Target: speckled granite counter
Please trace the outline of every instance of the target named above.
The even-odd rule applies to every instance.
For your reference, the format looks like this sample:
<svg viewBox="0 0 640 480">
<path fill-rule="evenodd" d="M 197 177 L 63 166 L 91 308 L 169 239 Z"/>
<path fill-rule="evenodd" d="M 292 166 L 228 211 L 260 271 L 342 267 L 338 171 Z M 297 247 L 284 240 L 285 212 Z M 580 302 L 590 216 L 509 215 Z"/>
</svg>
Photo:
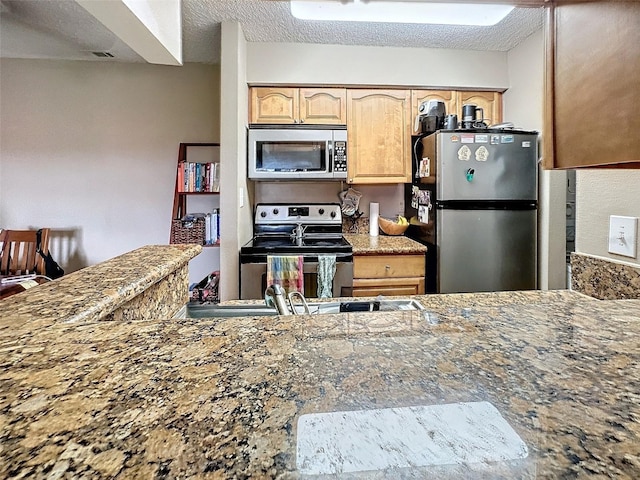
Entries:
<svg viewBox="0 0 640 480">
<path fill-rule="evenodd" d="M 426 246 L 404 236 L 389 236 L 381 235 L 373 237 L 367 234 L 344 234 L 345 239 L 352 245 L 354 255 L 413 254 L 423 254 L 428 250 Z"/>
<path fill-rule="evenodd" d="M 168 316 L 188 301 L 188 286 L 187 263 L 203 249 L 199 245 L 161 245 L 143 247 L 90 267 L 72 273 L 52 282 L 46 283 L 22 293 L 0 301 L 0 329 L 13 328 L 26 322 L 36 323 L 40 326 L 55 322 L 89 322 L 101 319 L 138 319 Z"/>
<path fill-rule="evenodd" d="M 640 299 L 640 268 L 607 260 L 592 256 L 573 252 L 571 256 L 571 277 L 572 289 L 600 299 L 608 300 L 621 299 Z"/>
<path fill-rule="evenodd" d="M 338 478 L 476 478 L 640 478 L 640 300 L 600 301 L 571 291 L 446 295 L 417 297 L 430 309 L 426 316 L 416 312 L 357 313 L 316 316 L 59 323 L 29 330 L 30 322 L 0 336 L 2 370 L 0 381 L 0 476 L 39 478 L 300 478 L 296 463 L 297 422 L 302 414 L 483 401 L 493 404 L 528 447 L 525 459 L 490 463 L 409 468 L 349 474 Z"/>
</svg>

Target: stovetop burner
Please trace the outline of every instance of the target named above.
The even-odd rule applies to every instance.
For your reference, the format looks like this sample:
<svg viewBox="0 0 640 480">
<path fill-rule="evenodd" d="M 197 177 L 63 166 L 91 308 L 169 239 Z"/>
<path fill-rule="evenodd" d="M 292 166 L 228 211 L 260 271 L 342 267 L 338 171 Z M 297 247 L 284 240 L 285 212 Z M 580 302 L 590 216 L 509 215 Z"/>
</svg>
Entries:
<svg viewBox="0 0 640 480">
<path fill-rule="evenodd" d="M 279 252 L 286 251 L 297 252 L 312 249 L 351 251 L 351 245 L 342 236 L 334 238 L 303 238 L 299 240 L 289 237 L 282 236 L 274 237 L 269 236 L 263 237 L 258 236 L 254 238 L 242 248 L 250 248 L 255 252 L 259 250 L 264 251 L 274 251 Z"/>
<path fill-rule="evenodd" d="M 257 262 L 266 261 L 266 255 L 303 255 L 306 261 L 315 261 L 318 255 L 336 255 L 337 261 L 352 261 L 352 247 L 342 235 L 342 218 L 339 204 L 257 204 L 254 222 L 254 238 L 241 248 L 240 253 L 241 263 Z M 304 229 L 304 233 L 301 238 L 294 233 L 301 225 Z"/>
</svg>

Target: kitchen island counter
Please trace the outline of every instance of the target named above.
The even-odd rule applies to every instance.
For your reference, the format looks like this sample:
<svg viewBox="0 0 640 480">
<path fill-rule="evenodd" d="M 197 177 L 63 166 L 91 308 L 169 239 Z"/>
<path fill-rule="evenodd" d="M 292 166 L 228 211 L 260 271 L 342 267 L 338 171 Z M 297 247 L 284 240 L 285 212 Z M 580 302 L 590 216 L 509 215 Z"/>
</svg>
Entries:
<svg viewBox="0 0 640 480">
<path fill-rule="evenodd" d="M 569 291 L 419 296 L 427 312 L 415 311 L 211 319 L 159 319 L 40 324 L 36 317 L 15 330 L 4 324 L 0 341 L 3 366 L 0 387 L 0 471 L 9 477 L 52 478 L 300 478 L 296 453 L 298 421 L 304 414 L 428 406 L 469 402 L 490 402 L 526 445 L 526 457 L 515 460 L 462 466 L 427 466 L 356 474 L 348 478 L 556 478 L 595 477 L 640 478 L 640 300 L 602 301 Z"/>
<path fill-rule="evenodd" d="M 32 328 L 58 322 L 80 323 L 119 318 L 156 318 L 160 315 L 171 315 L 188 300 L 188 261 L 203 251 L 201 246 L 189 244 L 153 245 L 142 247 L 96 265 L 90 266 L 34 288 L 0 301 L 0 332 L 29 322 Z M 128 303 L 142 298 L 146 300 L 139 305 Z"/>
<path fill-rule="evenodd" d="M 387 236 L 385 235 L 371 236 L 367 234 L 344 234 L 345 239 L 353 246 L 353 255 L 379 255 L 402 254 L 423 254 L 427 251 L 427 247 L 403 235 L 397 236 Z"/>
</svg>

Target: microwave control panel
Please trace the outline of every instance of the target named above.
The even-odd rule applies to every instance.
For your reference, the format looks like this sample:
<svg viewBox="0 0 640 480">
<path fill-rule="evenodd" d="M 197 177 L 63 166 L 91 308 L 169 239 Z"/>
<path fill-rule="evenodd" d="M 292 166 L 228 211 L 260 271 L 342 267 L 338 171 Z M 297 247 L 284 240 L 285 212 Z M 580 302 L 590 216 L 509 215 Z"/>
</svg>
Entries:
<svg viewBox="0 0 640 480">
<path fill-rule="evenodd" d="M 333 172 L 347 172 L 346 141 L 334 141 L 333 166 Z"/>
</svg>

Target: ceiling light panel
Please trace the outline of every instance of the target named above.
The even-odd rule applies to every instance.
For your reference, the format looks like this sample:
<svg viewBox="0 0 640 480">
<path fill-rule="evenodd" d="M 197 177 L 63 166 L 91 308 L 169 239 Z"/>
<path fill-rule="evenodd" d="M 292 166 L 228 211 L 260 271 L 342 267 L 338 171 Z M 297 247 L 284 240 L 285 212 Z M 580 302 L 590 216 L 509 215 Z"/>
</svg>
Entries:
<svg viewBox="0 0 640 480">
<path fill-rule="evenodd" d="M 508 5 L 444 3 L 438 3 L 411 1 L 373 0 L 354 0 L 350 1 L 338 0 L 291 0 L 291 14 L 297 18 L 307 20 L 406 23 L 488 26 L 496 24 L 509 14 L 515 7 Z"/>
</svg>

